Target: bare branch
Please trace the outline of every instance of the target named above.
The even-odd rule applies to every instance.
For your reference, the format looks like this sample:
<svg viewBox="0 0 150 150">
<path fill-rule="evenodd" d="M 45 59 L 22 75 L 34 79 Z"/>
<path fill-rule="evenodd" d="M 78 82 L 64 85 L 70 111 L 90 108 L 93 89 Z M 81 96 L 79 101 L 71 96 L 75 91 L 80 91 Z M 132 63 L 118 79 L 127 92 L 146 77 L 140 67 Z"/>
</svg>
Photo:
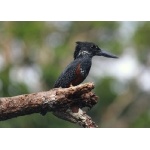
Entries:
<svg viewBox="0 0 150 150">
<path fill-rule="evenodd" d="M 78 123 L 80 126 L 87 127 L 97 127 L 97 126 L 92 120 L 82 109 L 84 107 L 88 107 L 92 108 L 97 102 L 98 97 L 93 93 L 91 91 L 94 87 L 94 83 L 85 83 L 87 84 L 82 84 L 74 87 L 66 88 L 59 88 L 53 89 L 49 91 L 36 93 L 22 95 L 11 97 L 0 98 L 0 121 L 5 120 L 16 117 L 34 113 L 41 113 L 43 114 L 47 112 L 52 111 L 54 115 L 62 119 L 64 119 L 74 123 Z"/>
</svg>

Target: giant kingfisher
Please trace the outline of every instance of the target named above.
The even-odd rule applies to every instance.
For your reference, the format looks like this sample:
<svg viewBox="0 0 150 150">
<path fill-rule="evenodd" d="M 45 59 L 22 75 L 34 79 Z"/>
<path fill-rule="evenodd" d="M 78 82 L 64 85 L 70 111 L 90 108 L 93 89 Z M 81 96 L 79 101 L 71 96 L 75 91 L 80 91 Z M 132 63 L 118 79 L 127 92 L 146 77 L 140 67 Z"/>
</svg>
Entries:
<svg viewBox="0 0 150 150">
<path fill-rule="evenodd" d="M 67 88 L 71 86 L 75 86 L 78 85 L 85 80 L 85 79 L 89 73 L 92 64 L 92 60 L 93 56 L 102 56 L 110 58 L 118 58 L 118 57 L 107 52 L 98 47 L 97 45 L 91 42 L 82 42 L 78 41 L 77 43 L 76 41 L 76 45 L 74 53 L 74 59 L 66 68 L 61 74 L 54 84 L 54 88 L 59 88 L 59 87 L 63 88 Z"/>
</svg>

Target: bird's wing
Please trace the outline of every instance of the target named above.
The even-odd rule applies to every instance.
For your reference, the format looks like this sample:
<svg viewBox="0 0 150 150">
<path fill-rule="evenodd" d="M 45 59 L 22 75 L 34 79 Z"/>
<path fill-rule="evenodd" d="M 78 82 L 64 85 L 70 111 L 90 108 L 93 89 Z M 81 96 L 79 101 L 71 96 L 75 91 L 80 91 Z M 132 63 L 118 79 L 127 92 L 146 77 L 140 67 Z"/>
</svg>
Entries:
<svg viewBox="0 0 150 150">
<path fill-rule="evenodd" d="M 75 61 L 71 62 L 61 74 L 55 83 L 54 87 L 56 88 L 60 87 L 64 88 L 69 87 L 71 82 L 76 78 L 76 69 L 78 65 L 81 61 L 82 60 L 73 60 Z"/>
</svg>

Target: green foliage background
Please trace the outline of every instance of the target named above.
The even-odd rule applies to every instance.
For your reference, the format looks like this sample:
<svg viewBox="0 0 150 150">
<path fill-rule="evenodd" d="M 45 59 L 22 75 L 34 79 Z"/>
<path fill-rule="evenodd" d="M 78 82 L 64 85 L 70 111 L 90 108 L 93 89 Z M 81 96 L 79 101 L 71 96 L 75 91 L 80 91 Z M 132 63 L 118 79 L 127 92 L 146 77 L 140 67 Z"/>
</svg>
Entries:
<svg viewBox="0 0 150 150">
<path fill-rule="evenodd" d="M 145 70 L 149 70 L 150 60 L 150 22 L 127 22 L 129 23 L 121 22 L 0 22 L 0 96 L 5 97 L 46 90 L 53 88 L 54 82 L 66 66 L 73 58 L 73 54 L 76 41 L 91 41 L 121 57 L 121 56 L 128 47 L 133 48 L 138 59 L 139 66 L 142 66 Z M 99 126 L 100 127 L 150 127 L 150 92 L 145 92 L 138 85 L 137 87 L 139 74 L 124 83 L 120 83 L 117 79 L 109 75 L 97 77 L 93 72 L 91 72 L 89 76 L 84 82 L 93 81 L 95 84 L 95 92 L 100 98 L 99 103 L 91 110 L 88 113 Z M 64 128 L 69 127 L 79 127 L 79 126 L 57 118 L 50 113 L 47 113 L 45 117 L 38 114 L 28 115 L 0 122 L 0 127 L 60 127 Z M 134 29 L 132 33 L 127 33 L 130 31 L 121 25 L 126 24 L 132 25 Z M 111 88 L 114 84 L 118 87 L 125 87 L 121 92 L 116 92 Z M 105 66 L 109 68 L 114 66 Z M 98 58 L 95 60 L 99 60 L 102 58 Z M 116 74 L 119 73 L 115 69 Z M 97 67 L 97 72 L 100 70 Z M 122 32 L 120 30 L 122 26 Z M 93 64 L 94 66 L 94 59 Z"/>
</svg>

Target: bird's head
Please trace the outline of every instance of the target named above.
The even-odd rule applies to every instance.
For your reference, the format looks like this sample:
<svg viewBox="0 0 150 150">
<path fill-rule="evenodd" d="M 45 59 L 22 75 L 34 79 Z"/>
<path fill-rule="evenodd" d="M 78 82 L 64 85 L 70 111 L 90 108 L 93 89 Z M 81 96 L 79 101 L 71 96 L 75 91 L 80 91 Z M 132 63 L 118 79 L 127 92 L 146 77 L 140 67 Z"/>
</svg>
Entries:
<svg viewBox="0 0 150 150">
<path fill-rule="evenodd" d="M 78 42 L 80 41 L 76 42 L 77 45 L 76 46 L 74 54 L 74 59 L 81 57 L 87 56 L 91 57 L 96 56 L 102 56 L 112 58 L 118 58 L 118 57 L 107 52 L 101 49 L 95 44 L 91 42 Z"/>
</svg>

